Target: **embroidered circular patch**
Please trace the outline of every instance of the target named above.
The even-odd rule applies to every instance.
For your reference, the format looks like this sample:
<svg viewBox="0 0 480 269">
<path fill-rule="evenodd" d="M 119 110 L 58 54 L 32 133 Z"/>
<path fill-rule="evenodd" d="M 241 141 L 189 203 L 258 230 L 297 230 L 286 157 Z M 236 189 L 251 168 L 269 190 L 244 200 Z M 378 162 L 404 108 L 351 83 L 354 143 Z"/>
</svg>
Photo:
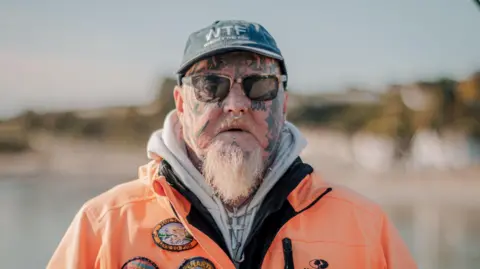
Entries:
<svg viewBox="0 0 480 269">
<path fill-rule="evenodd" d="M 213 263 L 207 259 L 202 257 L 194 257 L 187 260 L 180 265 L 179 269 L 215 269 L 215 267 Z"/>
<path fill-rule="evenodd" d="M 159 267 L 152 261 L 145 257 L 134 257 L 126 262 L 121 268 L 122 269 L 159 269 Z"/>
<path fill-rule="evenodd" d="M 183 251 L 191 249 L 195 247 L 198 243 L 193 237 L 179 221 L 175 218 L 170 218 L 163 221 L 156 225 L 152 233 L 153 239 L 157 246 L 163 249 L 171 251 Z"/>
</svg>

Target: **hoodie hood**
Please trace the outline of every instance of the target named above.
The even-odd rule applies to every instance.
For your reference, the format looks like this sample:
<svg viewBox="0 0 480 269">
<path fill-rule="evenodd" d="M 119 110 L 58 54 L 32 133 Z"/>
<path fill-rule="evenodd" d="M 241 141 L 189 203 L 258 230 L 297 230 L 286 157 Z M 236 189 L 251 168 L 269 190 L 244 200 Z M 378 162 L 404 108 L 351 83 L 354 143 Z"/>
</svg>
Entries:
<svg viewBox="0 0 480 269">
<path fill-rule="evenodd" d="M 216 203 L 212 200 L 213 194 L 213 190 L 203 179 L 203 175 L 195 167 L 188 157 L 185 143 L 183 140 L 181 132 L 181 126 L 175 110 L 173 110 L 166 116 L 163 129 L 159 129 L 152 134 L 147 145 L 147 155 L 149 159 L 154 159 L 156 154 L 169 163 L 175 173 L 186 187 L 192 191 L 202 202 L 206 208 L 216 207 Z"/>
<path fill-rule="evenodd" d="M 232 246 L 230 250 L 232 257 L 237 257 L 237 252 L 233 250 L 236 248 L 232 238 L 231 229 L 231 223 L 238 223 L 239 219 L 243 217 L 241 221 L 245 227 L 241 234 L 234 236 L 236 242 L 239 238 L 243 238 L 243 244 L 251 227 L 255 213 L 261 203 L 267 194 L 300 154 L 307 144 L 306 140 L 299 131 L 293 124 L 286 121 L 280 137 L 280 143 L 274 161 L 268 170 L 262 183 L 252 199 L 246 206 L 235 210 L 233 214 L 227 211 L 219 198 L 215 196 L 213 190 L 206 182 L 203 176 L 192 163 L 188 157 L 185 143 L 183 140 L 181 132 L 181 126 L 175 110 L 173 110 L 166 117 L 163 128 L 156 131 L 151 135 L 147 145 L 147 154 L 150 159 L 156 159 L 155 156 L 159 156 L 167 161 L 176 175 L 189 190 L 193 192 L 210 213 L 220 229 L 228 246 Z"/>
<path fill-rule="evenodd" d="M 214 195 L 212 188 L 206 183 L 203 176 L 193 164 L 188 157 L 185 143 L 182 138 L 180 122 L 174 109 L 166 117 L 163 128 L 156 131 L 151 135 L 147 145 L 147 155 L 149 159 L 155 159 L 154 155 L 159 155 L 168 162 L 187 188 L 197 195 L 207 208 L 216 204 L 211 202 Z M 298 129 L 290 122 L 286 121 L 280 137 L 281 141 L 275 157 L 274 161 L 268 170 L 263 181 L 249 205 L 255 206 L 262 202 L 264 197 L 293 162 L 300 154 L 307 144 L 306 140 Z"/>
</svg>

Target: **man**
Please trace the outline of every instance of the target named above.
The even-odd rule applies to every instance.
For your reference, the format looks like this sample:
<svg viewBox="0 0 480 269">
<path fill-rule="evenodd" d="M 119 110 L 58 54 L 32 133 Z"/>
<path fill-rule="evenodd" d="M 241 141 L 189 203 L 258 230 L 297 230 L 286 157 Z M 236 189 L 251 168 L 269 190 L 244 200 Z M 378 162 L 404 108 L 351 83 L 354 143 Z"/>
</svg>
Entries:
<svg viewBox="0 0 480 269">
<path fill-rule="evenodd" d="M 163 128 L 152 135 L 148 144 L 149 163 L 139 169 L 139 178 L 115 187 L 87 202 L 77 214 L 49 263 L 48 268 L 305 268 L 416 268 L 414 261 L 395 228 L 378 205 L 347 189 L 322 180 L 313 168 L 298 158 L 307 143 L 298 129 L 286 121 L 287 103 L 287 71 L 284 59 L 273 38 L 262 25 L 244 21 L 217 21 L 210 25 L 191 34 L 187 42 L 182 63 L 178 71 L 178 84 L 173 91 L 176 109 L 167 116 Z"/>
</svg>

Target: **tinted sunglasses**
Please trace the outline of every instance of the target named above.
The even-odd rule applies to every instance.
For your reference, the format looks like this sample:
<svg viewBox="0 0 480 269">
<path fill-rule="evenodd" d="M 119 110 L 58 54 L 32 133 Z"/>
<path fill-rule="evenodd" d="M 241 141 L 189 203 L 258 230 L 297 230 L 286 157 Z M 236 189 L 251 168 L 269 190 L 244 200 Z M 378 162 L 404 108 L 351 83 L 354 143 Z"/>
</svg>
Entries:
<svg viewBox="0 0 480 269">
<path fill-rule="evenodd" d="M 255 74 L 233 79 L 228 76 L 217 74 L 197 74 L 182 78 L 183 82 L 193 87 L 197 99 L 204 102 L 219 102 L 225 99 L 228 95 L 234 83 L 238 83 L 242 85 L 242 88 L 246 96 L 253 101 L 268 101 L 276 98 L 281 83 L 285 82 L 287 78 L 285 75 L 263 75 Z"/>
</svg>

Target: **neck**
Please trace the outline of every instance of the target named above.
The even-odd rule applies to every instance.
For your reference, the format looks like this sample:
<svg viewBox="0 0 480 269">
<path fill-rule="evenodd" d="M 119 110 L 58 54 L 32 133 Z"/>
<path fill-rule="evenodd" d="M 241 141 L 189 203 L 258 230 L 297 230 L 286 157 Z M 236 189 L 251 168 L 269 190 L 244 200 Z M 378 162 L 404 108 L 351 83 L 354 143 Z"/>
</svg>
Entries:
<svg viewBox="0 0 480 269">
<path fill-rule="evenodd" d="M 254 195 L 254 191 L 252 194 L 247 197 L 242 197 L 237 200 L 234 202 L 228 203 L 224 203 L 225 209 L 229 211 L 229 212 L 233 212 L 236 208 L 239 208 L 251 201 Z"/>
<path fill-rule="evenodd" d="M 276 158 L 276 157 L 280 143 L 280 141 L 277 141 L 273 146 L 271 149 L 268 153 L 268 155 L 266 159 L 265 164 L 266 169 L 265 169 L 264 173 L 266 173 L 268 172 L 270 167 L 272 167 L 273 164 Z"/>
<path fill-rule="evenodd" d="M 202 169 L 203 162 L 202 161 L 194 151 L 187 144 L 186 147 L 187 151 L 187 155 L 190 160 L 194 166 L 199 172 L 203 174 Z"/>
</svg>

